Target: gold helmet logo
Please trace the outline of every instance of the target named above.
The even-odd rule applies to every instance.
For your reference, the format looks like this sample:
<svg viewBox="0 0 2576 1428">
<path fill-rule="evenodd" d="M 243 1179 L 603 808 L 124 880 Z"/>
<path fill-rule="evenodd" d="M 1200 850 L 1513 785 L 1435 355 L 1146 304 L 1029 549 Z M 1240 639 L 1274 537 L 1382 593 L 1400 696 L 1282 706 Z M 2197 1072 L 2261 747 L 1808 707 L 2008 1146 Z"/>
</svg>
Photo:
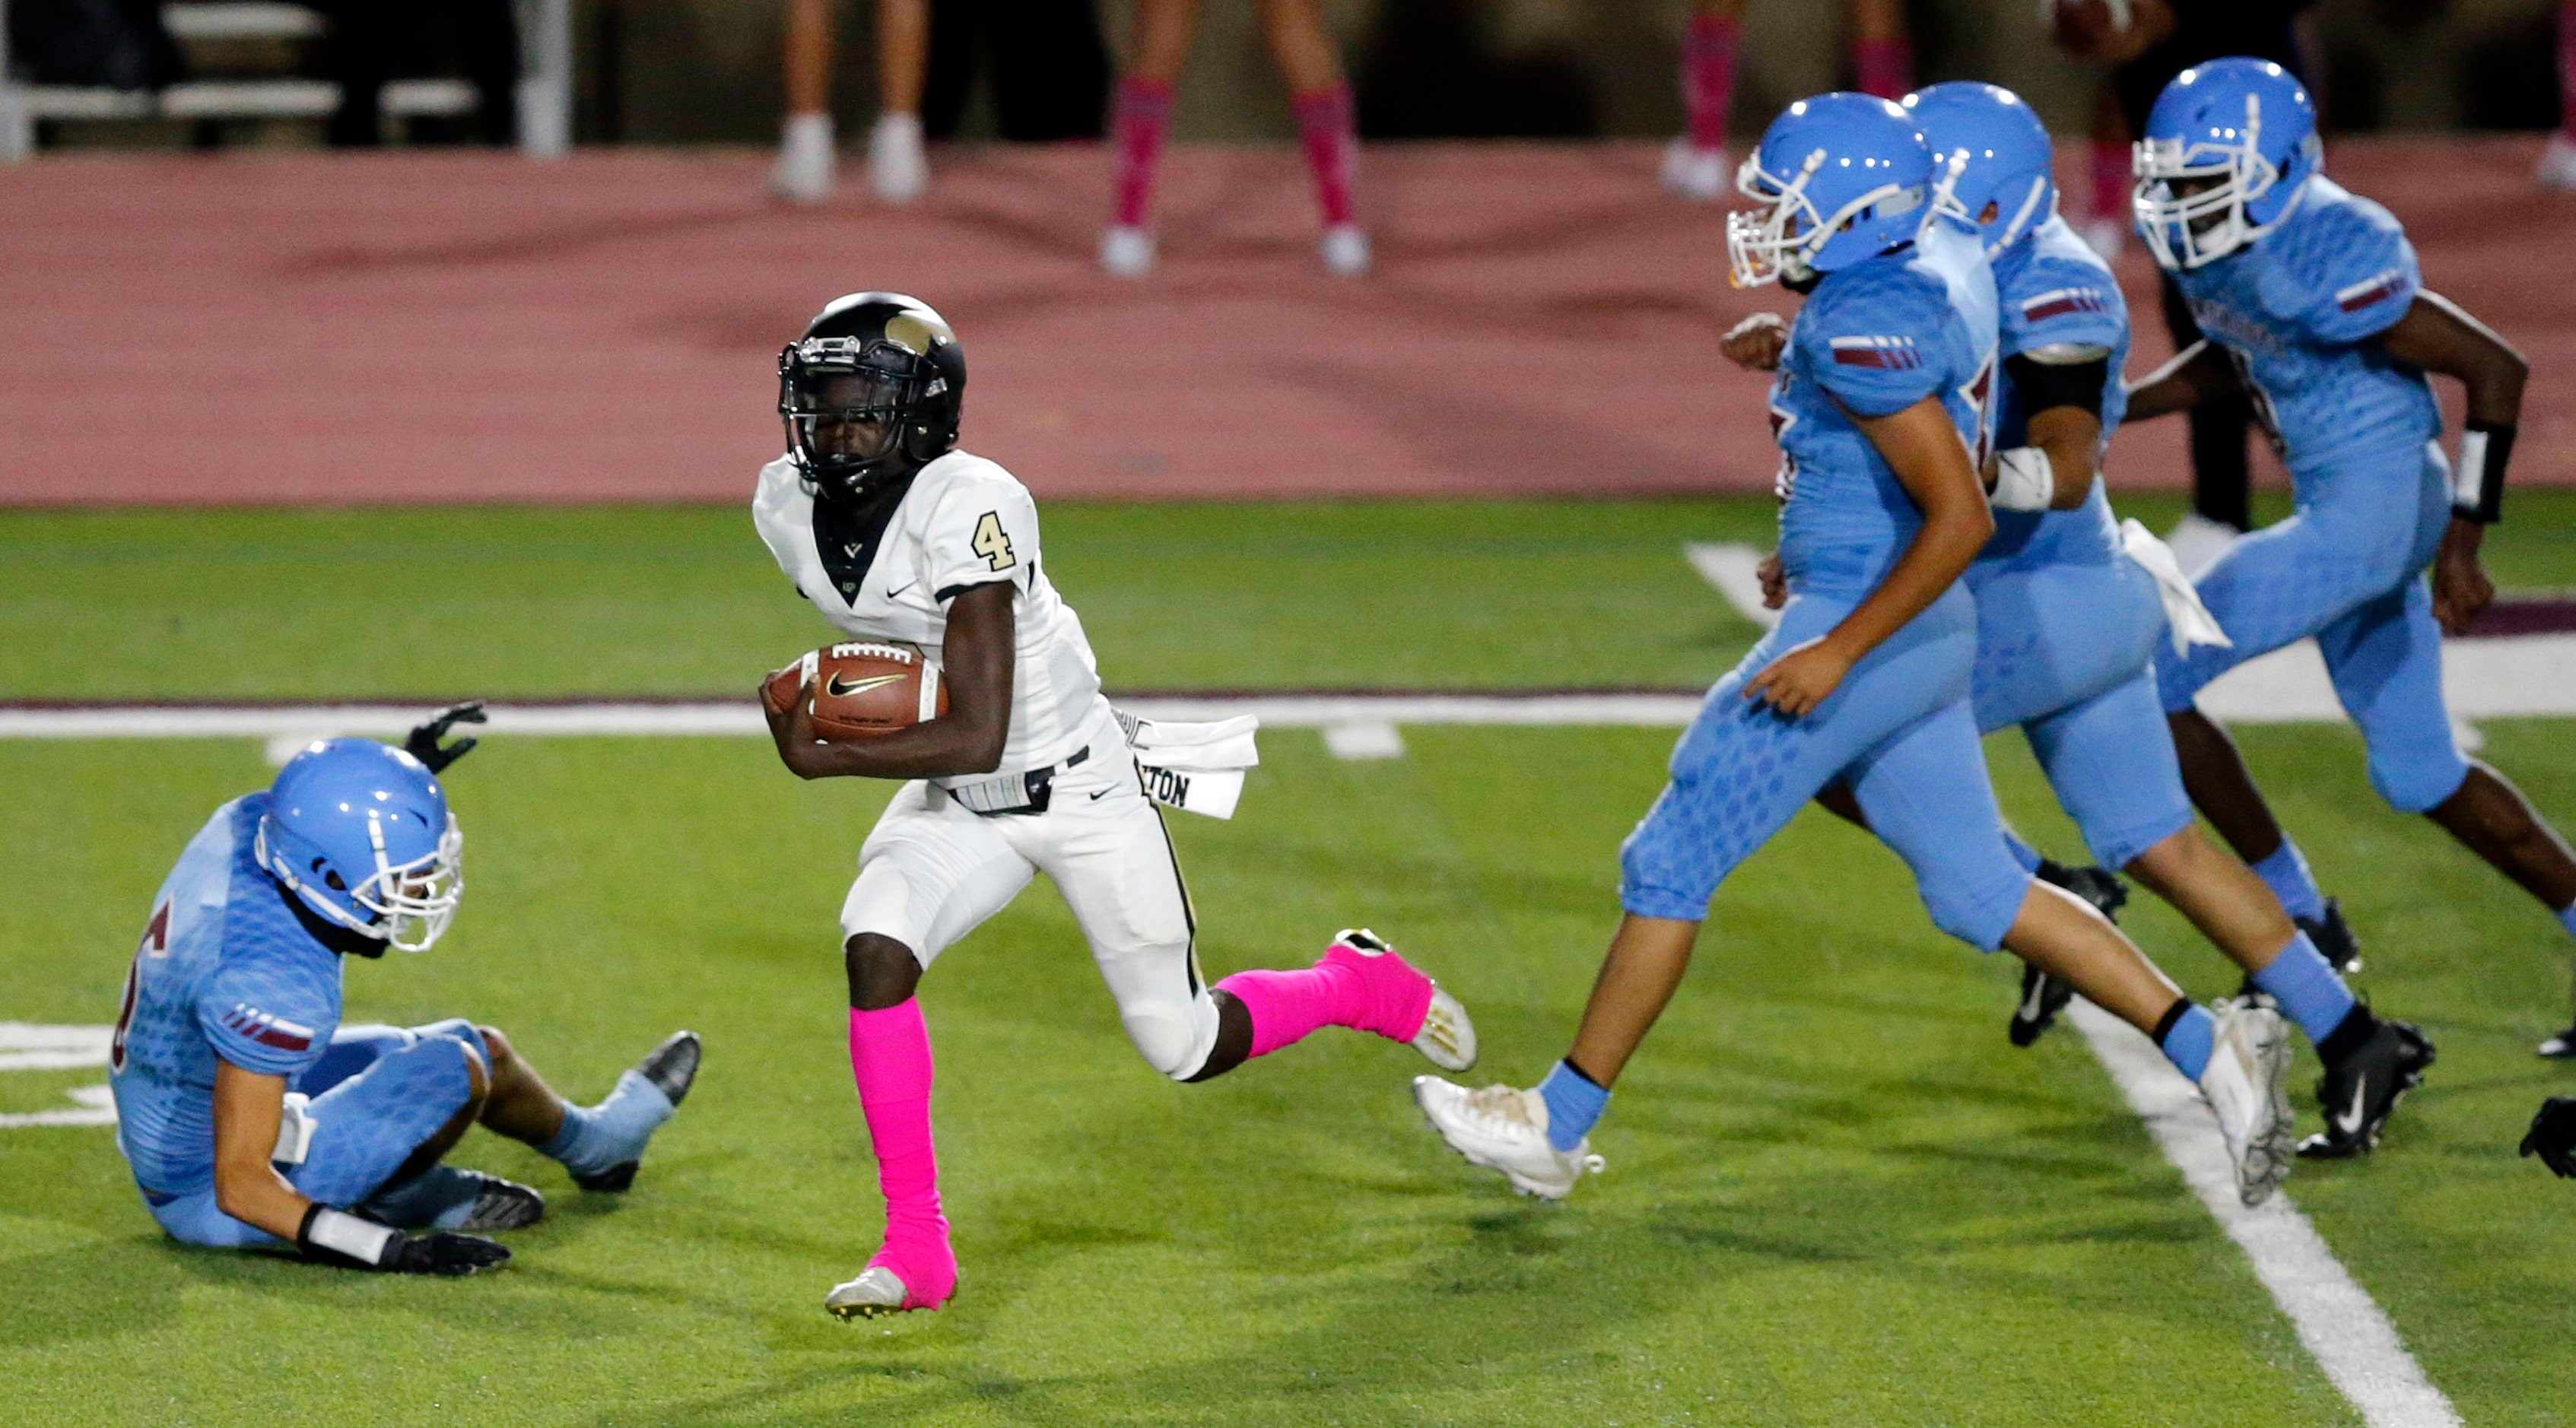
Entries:
<svg viewBox="0 0 2576 1428">
<path fill-rule="evenodd" d="M 886 321 L 885 340 L 916 356 L 928 356 L 936 344 L 955 342 L 953 331 L 934 313 L 925 308 L 901 313 Z"/>
</svg>

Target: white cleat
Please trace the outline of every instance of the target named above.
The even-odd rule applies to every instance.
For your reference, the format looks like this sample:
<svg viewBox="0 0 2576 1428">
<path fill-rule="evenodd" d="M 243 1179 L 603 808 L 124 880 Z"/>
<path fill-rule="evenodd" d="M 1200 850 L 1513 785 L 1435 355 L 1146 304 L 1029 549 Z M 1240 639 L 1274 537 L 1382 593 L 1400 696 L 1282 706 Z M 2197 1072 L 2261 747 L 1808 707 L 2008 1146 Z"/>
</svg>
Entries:
<svg viewBox="0 0 2576 1428">
<path fill-rule="evenodd" d="M 2212 1007 L 2216 1023 L 2211 1057 L 2198 1086 L 2215 1114 L 2234 1167 L 2240 1199 L 2249 1208 L 2269 1199 L 2290 1169 L 2295 1149 L 2294 1118 L 2287 1091 L 2292 1052 L 2287 1025 L 2276 1011 L 2246 1003 L 2223 999 Z"/>
<path fill-rule="evenodd" d="M 2130 231 L 2130 224 L 2126 219 L 2107 216 L 2098 216 L 2085 221 L 2079 232 L 2085 244 L 2107 263 L 2117 264 Z"/>
<path fill-rule="evenodd" d="M 1434 1065 L 1446 1071 L 1463 1072 L 1473 1067 L 1478 1057 L 1478 1038 L 1472 1022 L 1462 1003 L 1435 982 L 1429 1007 L 1422 1027 L 1410 1044 Z"/>
<path fill-rule="evenodd" d="M 1372 265 L 1371 245 L 1365 231 L 1356 224 L 1340 224 L 1325 229 L 1320 246 L 1321 257 L 1328 272 L 1337 277 L 1356 278 L 1366 276 Z"/>
<path fill-rule="evenodd" d="M 918 115 L 908 113 L 886 113 L 879 116 L 870 137 L 869 156 L 871 186 L 879 201 L 899 207 L 917 200 L 926 191 L 930 177 L 923 145 L 923 133 Z"/>
<path fill-rule="evenodd" d="M 1142 278 L 1152 272 L 1157 261 L 1156 240 L 1151 230 L 1140 226 L 1115 225 L 1104 231 L 1099 250 L 1100 267 L 1110 276 L 1126 279 Z"/>
<path fill-rule="evenodd" d="M 1516 1192 L 1552 1202 L 1564 1200 L 1584 1174 L 1602 1172 L 1606 1162 L 1589 1151 L 1587 1139 L 1568 1152 L 1556 1151 L 1546 1136 L 1548 1111 L 1538 1092 L 1498 1084 L 1474 1091 L 1435 1076 L 1423 1075 L 1413 1081 L 1414 1098 L 1428 1121 L 1450 1148 L 1472 1163 L 1503 1173 Z"/>
<path fill-rule="evenodd" d="M 2563 130 L 2552 134 L 2535 171 L 2534 178 L 2540 187 L 2554 191 L 2576 191 L 2576 144 Z"/>
<path fill-rule="evenodd" d="M 827 1312 L 842 1320 L 879 1317 L 904 1312 L 908 1293 L 907 1286 L 887 1266 L 868 1267 L 855 1279 L 835 1286 L 827 1295 L 825 1306 Z"/>
<path fill-rule="evenodd" d="M 791 114 L 784 122 L 778 156 L 769 176 L 768 189 L 774 196 L 793 204 L 821 204 L 831 197 L 835 183 L 835 143 L 833 121 L 829 114 Z"/>
<path fill-rule="evenodd" d="M 1725 148 L 1697 146 L 1685 135 L 1674 139 L 1664 150 L 1659 175 L 1660 186 L 1671 195 L 1695 202 L 1714 202 L 1726 195 L 1733 175 Z"/>
</svg>

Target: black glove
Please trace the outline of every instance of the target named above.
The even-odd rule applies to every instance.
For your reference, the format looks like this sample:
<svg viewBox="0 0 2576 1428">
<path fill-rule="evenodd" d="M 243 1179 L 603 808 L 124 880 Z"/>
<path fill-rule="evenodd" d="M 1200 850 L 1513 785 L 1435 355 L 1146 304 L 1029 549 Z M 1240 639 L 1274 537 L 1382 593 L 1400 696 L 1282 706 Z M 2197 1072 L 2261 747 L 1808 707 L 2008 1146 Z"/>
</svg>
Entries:
<svg viewBox="0 0 2576 1428">
<path fill-rule="evenodd" d="M 305 1214 L 296 1241 L 303 1254 L 316 1261 L 385 1272 L 453 1277 L 468 1275 L 507 1262 L 512 1253 L 497 1242 L 477 1236 L 443 1233 L 414 1237 L 364 1217 L 314 1203 Z"/>
<path fill-rule="evenodd" d="M 2537 1153 L 2553 1173 L 2562 1178 L 2576 1178 L 2576 1098 L 2552 1097 L 2545 1101 L 2533 1118 L 2530 1129 L 2520 1143 L 2520 1154 L 2526 1158 Z"/>
<path fill-rule="evenodd" d="M 441 772 L 476 746 L 479 741 L 473 738 L 463 738 L 443 747 L 440 742 L 458 722 L 487 723 L 483 700 L 475 700 L 454 705 L 441 711 L 426 722 L 411 730 L 403 746 L 406 752 L 417 758 L 433 775 Z"/>
</svg>

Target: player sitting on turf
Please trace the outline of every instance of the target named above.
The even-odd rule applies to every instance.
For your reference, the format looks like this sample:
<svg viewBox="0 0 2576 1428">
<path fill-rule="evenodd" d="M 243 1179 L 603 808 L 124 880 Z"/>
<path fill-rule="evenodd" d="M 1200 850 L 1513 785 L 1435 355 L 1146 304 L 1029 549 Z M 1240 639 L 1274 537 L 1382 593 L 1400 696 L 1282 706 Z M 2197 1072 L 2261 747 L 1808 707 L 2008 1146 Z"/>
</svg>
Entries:
<svg viewBox="0 0 2576 1428">
<path fill-rule="evenodd" d="M 506 1261 L 508 1250 L 471 1232 L 533 1225 L 545 1208 L 535 1189 L 439 1162 L 476 1120 L 563 1163 L 585 1190 L 625 1190 L 650 1137 L 687 1092 L 701 1056 L 696 1036 L 682 1031 L 655 1049 L 595 1108 L 566 1104 L 497 1030 L 458 1018 L 413 1028 L 341 1025 L 343 956 L 427 950 L 449 925 L 461 890 L 461 836 L 434 773 L 475 742 L 438 743 L 454 718 L 482 719 L 478 706 L 463 706 L 414 731 L 407 753 L 364 738 L 315 742 L 289 760 L 270 791 L 239 797 L 215 811 L 161 887 L 126 983 L 110 1054 L 119 1143 L 154 1218 L 179 1241 L 222 1248 L 292 1243 L 318 1261 L 405 1273 L 464 1275 Z"/>
<path fill-rule="evenodd" d="M 2376 1019 L 2249 868 L 2206 838 L 2194 824 L 2156 691 L 2151 657 L 2161 635 L 2223 640 L 2158 542 L 2140 526 L 2116 526 L 2097 469 L 2106 427 L 2117 427 L 2124 392 L 2116 377 L 2130 345 L 2125 305 L 2109 267 L 2056 212 L 2049 135 L 2026 103 L 1997 86 L 1960 81 L 1930 87 L 1905 99 L 1937 159 L 1952 163 L 1951 199 L 1978 223 L 1999 289 L 2003 378 L 1999 393 L 1995 533 L 1963 578 L 1977 605 L 1978 649 L 1971 699 L 1981 733 L 2020 726 L 2052 787 L 2103 865 L 2124 869 L 2183 913 L 2306 1031 L 2325 1063 L 2326 1131 L 2302 1146 L 2303 1154 L 2359 1154 L 2374 1145 L 2391 1110 L 2433 1060 L 2433 1049 L 2410 1024 Z M 2008 832 L 2014 856 L 2037 876 L 2085 896 L 2110 917 L 2124 893 L 2102 869 L 2063 869 Z M 2071 993 L 2066 984 L 2030 965 L 2010 1030 L 2015 1045 L 2031 1045 Z M 1776 315 L 1756 315 L 1728 336 L 1726 351 L 1749 368 L 1774 369 L 1787 331 Z M 1838 812 L 1859 817 L 1844 788 L 1824 800 Z"/>
<path fill-rule="evenodd" d="M 2168 415 L 2244 383 L 2294 482 L 2296 515 L 2232 542 L 2196 587 L 2233 644 L 2157 654 L 2157 678 L 2192 801 L 2296 916 L 2317 917 L 2326 906 L 2299 850 L 2283 835 L 2227 734 L 2194 707 L 2197 695 L 2229 668 L 2313 635 L 2340 700 L 2365 737 L 2371 785 L 2398 810 L 2423 814 L 2539 900 L 2576 933 L 2576 856 L 2507 779 L 2459 751 L 2441 690 L 2441 635 L 2463 632 L 2494 596 L 2478 555 L 2484 527 L 2496 521 L 2526 373 L 2524 360 L 2472 316 L 2422 286 L 2415 254 L 2394 217 L 2323 176 L 2311 99 L 2293 76 L 2269 62 L 2228 58 L 2182 72 L 2159 98 L 2136 150 L 2138 224 L 2158 262 L 2174 275 L 2207 337 L 2129 393 L 2128 422 Z M 2467 420 L 2456 483 L 2436 442 L 2442 423 L 2426 373 L 2454 376 L 2466 386 Z"/>
<path fill-rule="evenodd" d="M 850 1006 L 849 1053 L 888 1208 L 885 1241 L 859 1276 L 830 1290 L 825 1307 L 842 1318 L 938 1306 L 952 1295 L 958 1274 L 939 1194 L 929 1106 L 934 1063 L 915 985 L 939 954 L 1008 904 L 1039 870 L 1056 882 L 1084 933 L 1133 1045 L 1153 1068 L 1179 1082 L 1204 1081 L 1334 1024 L 1411 1042 L 1436 1064 L 1456 1070 L 1474 1062 L 1474 1031 L 1461 1005 L 1366 931 L 1343 932 L 1310 970 L 1241 972 L 1209 988 L 1195 963 L 1193 914 L 1169 840 L 1118 715 L 1105 700 L 1081 622 L 1042 573 L 1037 517 L 1029 494 L 1003 467 L 955 448 L 966 365 L 952 329 L 929 307 L 902 295 L 862 292 L 834 300 L 781 355 L 781 408 L 791 449 L 762 470 L 753 509 L 758 530 L 800 593 L 849 636 L 936 649 L 951 699 L 947 714 L 865 739 L 818 742 L 808 691 L 768 706 L 781 760 L 800 777 L 906 778 L 867 839 L 841 917 Z"/>
<path fill-rule="evenodd" d="M 1669 783 L 1622 849 L 1621 921 L 1570 1051 L 1538 1088 L 1469 1090 L 1432 1076 L 1416 1079 L 1416 1100 L 1454 1150 L 1507 1176 L 1523 1193 L 1562 1198 L 1596 1162 L 1585 1141 L 1618 1075 L 1680 982 L 1720 881 L 1830 783 L 1848 782 L 1873 831 L 1907 862 L 1936 925 L 1980 950 L 2006 946 L 2152 1037 L 2214 1107 L 2246 1203 L 2266 1199 L 2289 1166 L 2288 1041 L 2278 1014 L 2251 1004 L 2194 1005 L 2091 905 L 2034 879 L 2006 845 L 1969 698 L 1978 642 L 1975 603 L 1958 580 L 1996 529 L 1981 487 L 1997 341 L 1996 285 L 1970 227 L 1931 216 L 1933 161 L 1907 111 L 1885 100 L 1835 93 L 1796 103 L 1771 126 L 1738 183 L 1762 208 L 1729 217 L 1730 260 L 1739 286 L 1780 280 L 1809 296 L 1789 331 L 1769 405 L 1782 456 L 1780 551 L 1790 595 L 1780 623 L 1714 688 L 1672 754 Z"/>
</svg>

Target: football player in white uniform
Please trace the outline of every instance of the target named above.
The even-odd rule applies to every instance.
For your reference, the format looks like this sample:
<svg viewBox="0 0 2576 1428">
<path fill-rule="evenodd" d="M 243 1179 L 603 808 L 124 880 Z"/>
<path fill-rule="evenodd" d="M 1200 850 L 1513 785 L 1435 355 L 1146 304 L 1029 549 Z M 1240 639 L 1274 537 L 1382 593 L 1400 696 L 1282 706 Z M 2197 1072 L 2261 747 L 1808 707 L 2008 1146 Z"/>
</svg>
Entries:
<svg viewBox="0 0 2576 1428">
<path fill-rule="evenodd" d="M 934 1063 L 915 985 L 939 954 L 1007 904 L 1041 870 L 1056 882 L 1084 933 L 1133 1045 L 1152 1067 L 1177 1081 L 1203 1081 L 1333 1024 L 1409 1042 L 1442 1068 L 1472 1064 L 1476 1036 L 1463 1007 L 1367 931 L 1344 931 L 1310 970 L 1241 972 L 1210 988 L 1195 963 L 1193 911 L 1155 800 L 1199 808 L 1191 787 L 1224 789 L 1220 817 L 1253 754 L 1251 721 L 1165 727 L 1119 715 L 1104 698 L 1083 628 L 1042 572 L 1037 516 L 1030 495 L 1003 467 L 955 448 L 966 366 L 951 327 L 914 298 L 870 291 L 835 299 L 781 355 L 780 407 L 790 450 L 761 471 L 753 513 L 760 534 L 800 592 L 849 638 L 915 643 L 942 668 L 950 701 L 945 715 L 868 739 L 818 741 L 804 695 L 770 718 L 781 760 L 800 777 L 905 778 L 867 840 L 840 918 L 850 996 L 850 1057 L 888 1208 L 883 1246 L 857 1277 L 830 1290 L 825 1307 L 843 1319 L 938 1306 L 952 1296 L 958 1275 L 939 1196 L 929 1106 Z"/>
</svg>

